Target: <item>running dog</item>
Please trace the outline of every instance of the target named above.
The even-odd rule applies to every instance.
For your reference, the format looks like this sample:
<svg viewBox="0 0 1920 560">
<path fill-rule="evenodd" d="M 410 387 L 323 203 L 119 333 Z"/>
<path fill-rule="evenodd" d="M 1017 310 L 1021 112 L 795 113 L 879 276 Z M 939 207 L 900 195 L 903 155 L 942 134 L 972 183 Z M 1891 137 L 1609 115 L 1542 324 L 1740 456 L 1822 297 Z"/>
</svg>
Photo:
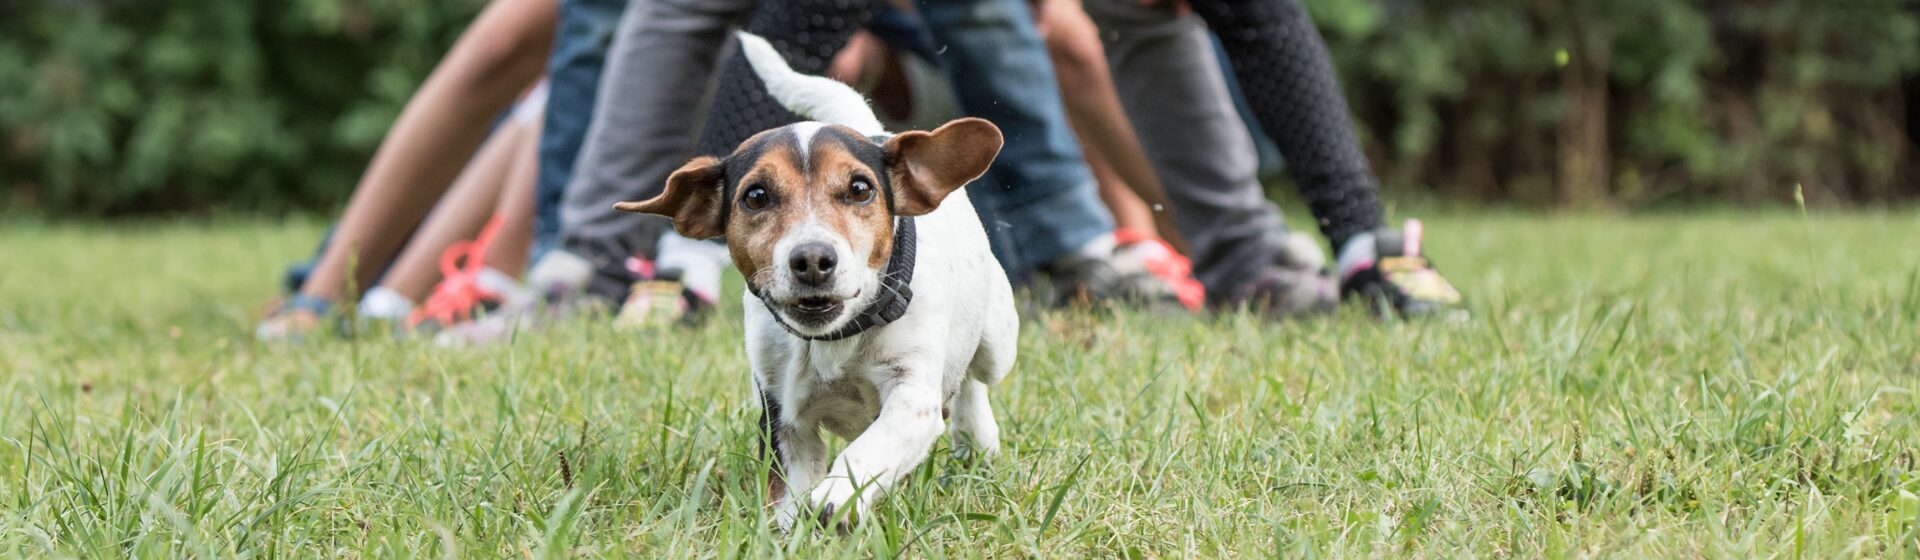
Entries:
<svg viewBox="0 0 1920 560">
<path fill-rule="evenodd" d="M 1013 366 L 1019 322 L 1009 282 L 991 253 L 985 231 L 962 187 L 985 173 L 1004 143 L 999 129 L 987 121 L 964 117 L 930 131 L 886 132 L 860 94 L 837 81 L 793 72 L 770 44 L 755 35 L 740 33 L 741 50 L 774 99 L 808 120 L 753 135 L 725 158 L 699 157 L 672 173 L 662 194 L 649 200 L 616 204 L 618 210 L 668 216 L 679 233 L 690 238 L 725 238 L 732 260 L 746 278 L 745 343 L 754 386 L 763 404 L 763 439 L 773 456 L 768 489 L 782 530 L 809 514 L 824 525 L 844 529 L 870 514 L 874 503 L 927 458 L 945 423 L 957 452 L 973 457 L 996 453 L 1000 438 L 987 393 Z M 821 428 L 851 441 L 837 457 L 829 457 Z"/>
</svg>

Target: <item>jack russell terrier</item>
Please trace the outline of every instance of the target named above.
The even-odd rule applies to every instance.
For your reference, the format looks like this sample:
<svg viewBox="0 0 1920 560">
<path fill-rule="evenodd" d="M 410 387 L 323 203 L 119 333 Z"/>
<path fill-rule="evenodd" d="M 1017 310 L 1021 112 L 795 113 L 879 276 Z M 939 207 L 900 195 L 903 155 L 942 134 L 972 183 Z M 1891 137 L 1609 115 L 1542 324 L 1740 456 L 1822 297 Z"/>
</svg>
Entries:
<svg viewBox="0 0 1920 560">
<path fill-rule="evenodd" d="M 746 140 L 727 158 L 698 157 L 672 173 L 662 194 L 649 200 L 616 204 L 618 210 L 668 216 L 679 233 L 693 239 L 724 237 L 733 261 L 746 279 L 745 334 L 754 387 L 763 403 L 762 438 L 774 455 L 768 483 L 778 525 L 788 531 L 804 511 L 842 530 L 871 513 L 874 502 L 927 458 L 945 423 L 959 455 L 986 456 L 998 451 L 998 428 L 988 401 L 988 387 L 1002 379 L 1014 363 L 1019 322 L 1009 282 L 991 253 L 984 228 L 962 188 L 986 171 L 1004 143 L 999 129 L 985 120 L 964 117 L 930 131 L 886 132 L 860 94 L 837 81 L 795 73 L 765 39 L 740 32 L 740 48 L 775 100 L 809 121 L 765 131 Z M 822 427 L 851 442 L 831 463 L 819 431 Z"/>
</svg>

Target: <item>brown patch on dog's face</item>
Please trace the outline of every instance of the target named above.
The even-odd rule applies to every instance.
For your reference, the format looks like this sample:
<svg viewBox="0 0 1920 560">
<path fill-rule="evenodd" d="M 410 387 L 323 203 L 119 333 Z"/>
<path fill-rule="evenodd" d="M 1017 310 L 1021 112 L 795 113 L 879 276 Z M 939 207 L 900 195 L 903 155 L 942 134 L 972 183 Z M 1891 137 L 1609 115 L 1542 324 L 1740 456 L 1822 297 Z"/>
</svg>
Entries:
<svg viewBox="0 0 1920 560">
<path fill-rule="evenodd" d="M 846 239 L 853 248 L 868 248 L 864 251 L 868 268 L 883 270 L 891 255 L 892 238 L 894 232 L 893 213 L 889 210 L 882 171 L 873 167 L 846 148 L 856 138 L 868 146 L 879 147 L 845 129 L 848 137 L 839 142 L 818 140 L 811 151 L 815 179 L 814 200 L 816 204 L 838 209 L 820 214 L 828 230 Z"/>
<path fill-rule="evenodd" d="M 749 139 L 730 157 L 729 176 L 733 179 L 731 217 L 725 233 L 734 263 L 747 278 L 759 280 L 764 272 L 788 264 L 791 256 L 781 253 L 782 241 L 796 234 L 811 235 L 852 255 L 861 255 L 869 269 L 883 268 L 891 254 L 892 216 L 887 207 L 882 176 L 875 166 L 882 154 L 877 145 L 844 127 L 803 124 L 768 131 Z"/>
</svg>

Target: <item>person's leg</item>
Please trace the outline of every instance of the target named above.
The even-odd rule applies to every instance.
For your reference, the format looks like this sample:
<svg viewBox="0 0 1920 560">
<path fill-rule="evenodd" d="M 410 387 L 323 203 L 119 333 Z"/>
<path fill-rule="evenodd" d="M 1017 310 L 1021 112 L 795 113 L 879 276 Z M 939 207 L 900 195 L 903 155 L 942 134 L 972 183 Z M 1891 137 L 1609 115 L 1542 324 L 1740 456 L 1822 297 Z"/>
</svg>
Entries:
<svg viewBox="0 0 1920 560">
<path fill-rule="evenodd" d="M 594 118 L 597 97 L 610 46 L 628 0 L 561 0 L 559 24 L 547 70 L 550 93 L 539 141 L 539 160 L 535 238 L 541 252 L 557 244 L 560 228 L 560 205 L 576 165 L 588 127 Z"/>
<path fill-rule="evenodd" d="M 1092 166 L 1097 174 L 1108 172 L 1119 180 L 1117 184 L 1131 189 L 1133 196 L 1116 199 L 1123 205 L 1131 201 L 1139 201 L 1156 227 L 1138 230 L 1156 233 L 1182 254 L 1191 252 L 1177 229 L 1161 180 L 1149 164 L 1139 141 L 1121 106 L 1097 30 L 1079 0 L 1043 0 L 1038 6 L 1042 35 L 1055 68 L 1068 118 L 1091 163 L 1097 159 L 1100 163 Z M 1115 197 L 1104 192 L 1105 187 L 1117 182 L 1101 180 L 1102 196 L 1119 219 L 1119 211 L 1114 208 Z M 1153 207 L 1161 208 L 1163 212 L 1153 213 Z"/>
<path fill-rule="evenodd" d="M 1421 250 L 1421 234 L 1415 222 L 1404 233 L 1386 229 L 1375 180 L 1360 146 L 1327 49 L 1299 0 L 1189 0 L 1193 8 L 1218 35 L 1249 105 L 1284 157 L 1290 174 L 1337 255 L 1342 293 L 1376 302 L 1403 315 L 1441 314 L 1456 317 L 1461 297 L 1432 267 Z"/>
<path fill-rule="evenodd" d="M 1115 240 L 1119 252 L 1131 255 L 1144 264 L 1148 271 L 1172 285 L 1176 298 L 1191 311 L 1200 311 L 1205 306 L 1205 287 L 1194 277 L 1191 260 L 1168 243 L 1160 232 L 1162 228 L 1156 221 L 1156 213 L 1146 202 L 1142 201 L 1095 151 L 1087 151 L 1087 163 L 1098 181 L 1099 196 L 1116 221 Z M 1169 204 L 1161 213 L 1170 216 L 1174 213 Z"/>
<path fill-rule="evenodd" d="M 756 0 L 631 0 L 616 31 L 581 151 L 557 210 L 559 218 L 558 246 L 537 256 L 525 283 L 543 304 L 512 308 L 441 335 L 442 344 L 486 344 L 508 339 L 518 329 L 599 305 L 616 306 L 626 300 L 636 277 L 627 268 L 627 258 L 654 250 L 667 226 L 663 218 L 614 211 L 613 203 L 646 199 L 661 191 L 668 176 L 692 155 L 695 132 L 704 113 L 699 109 L 731 26 L 753 8 Z"/>
<path fill-rule="evenodd" d="M 455 242 L 472 238 L 495 213 L 496 204 L 519 159 L 532 150 L 538 130 L 511 118 L 496 129 L 405 246 L 379 285 L 413 303 L 422 302 L 442 276 L 438 264 L 441 253 Z"/>
<path fill-rule="evenodd" d="M 496 196 L 488 202 L 490 215 L 475 237 L 448 247 L 438 255 L 435 263 L 444 275 L 423 304 L 405 317 L 409 327 L 418 327 L 429 323 L 441 327 L 467 323 L 487 307 L 496 309 L 521 305 L 532 299 L 517 280 L 526 262 L 531 245 L 538 162 L 538 133 L 541 111 L 535 108 L 521 121 L 526 130 L 510 154 L 511 162 L 504 171 Z"/>
<path fill-rule="evenodd" d="M 1086 159 L 1098 185 L 1098 193 L 1102 201 L 1114 218 L 1117 230 L 1130 230 L 1152 235 L 1158 237 L 1160 226 L 1156 223 L 1154 213 L 1151 207 L 1137 196 L 1126 183 L 1098 153 L 1090 151 L 1086 155 Z"/>
<path fill-rule="evenodd" d="M 988 220 L 989 233 L 1004 240 L 996 244 L 1001 261 L 1011 276 L 1019 279 L 1038 267 L 1074 257 L 1101 258 L 1101 249 L 1088 247 L 1109 236 L 1114 223 L 1098 199 L 1096 187 L 1066 122 L 1055 77 L 1032 20 L 1031 10 L 1023 0 L 921 0 L 921 13 L 937 43 L 946 47 L 941 56 L 950 73 L 963 110 L 970 115 L 985 118 L 1001 128 L 1007 143 L 987 175 L 969 187 L 970 196 Z"/>
<path fill-rule="evenodd" d="M 1337 252 L 1354 235 L 1384 226 L 1383 210 L 1378 200 L 1376 180 L 1359 145 L 1345 99 L 1322 38 L 1298 0 L 1190 0 L 1192 8 L 1218 36 L 1235 70 L 1234 74 L 1263 130 L 1275 141 L 1302 196 Z"/>
<path fill-rule="evenodd" d="M 1085 6 L 1101 26 L 1120 95 L 1155 167 L 1165 182 L 1183 232 L 1188 236 L 1198 277 L 1206 285 L 1210 301 L 1217 306 L 1257 299 L 1283 312 L 1325 308 L 1333 302 L 1333 283 L 1316 271 L 1325 261 L 1310 241 L 1297 240 L 1284 226 L 1279 211 L 1266 200 L 1256 176 L 1257 160 L 1247 128 L 1234 112 L 1224 78 L 1213 61 L 1211 41 L 1197 17 L 1177 15 L 1170 6 L 1143 6 L 1122 0 L 1094 0 Z M 1308 283 L 1296 294 L 1292 284 Z"/>
<path fill-rule="evenodd" d="M 443 325 L 465 320 L 482 304 L 507 302 L 520 296 L 517 280 L 530 249 L 540 113 L 545 97 L 535 103 L 524 103 L 513 119 L 503 122 L 405 248 L 379 286 L 369 290 L 359 303 L 359 318 L 416 324 L 431 318 Z"/>
<path fill-rule="evenodd" d="M 301 289 L 303 296 L 335 302 L 345 296 L 349 285 L 364 287 L 393 256 L 481 143 L 494 116 L 502 111 L 538 76 L 554 34 L 555 0 L 497 0 L 485 9 L 410 101 L 375 155 L 349 203 L 326 251 Z"/>
<path fill-rule="evenodd" d="M 482 257 L 487 266 L 516 279 L 524 275 L 528 266 L 535 234 L 538 157 L 537 142 L 527 142 L 515 153 L 513 166 L 506 173 L 507 178 L 494 207 L 494 215 L 501 219 L 500 228 Z"/>
<path fill-rule="evenodd" d="M 533 278 L 536 289 L 548 289 L 544 284 L 566 284 L 568 289 L 590 288 L 618 304 L 632 280 L 623 273 L 627 257 L 652 252 L 666 227 L 664 218 L 613 211 L 616 202 L 648 199 L 661 191 L 670 173 L 691 158 L 696 133 L 703 118 L 702 103 L 732 25 L 752 10 L 755 0 L 634 0 L 619 27 L 602 82 L 600 102 L 560 209 L 562 254 L 554 255 L 556 260 L 584 260 L 602 279 L 589 286 L 586 278 Z"/>
</svg>

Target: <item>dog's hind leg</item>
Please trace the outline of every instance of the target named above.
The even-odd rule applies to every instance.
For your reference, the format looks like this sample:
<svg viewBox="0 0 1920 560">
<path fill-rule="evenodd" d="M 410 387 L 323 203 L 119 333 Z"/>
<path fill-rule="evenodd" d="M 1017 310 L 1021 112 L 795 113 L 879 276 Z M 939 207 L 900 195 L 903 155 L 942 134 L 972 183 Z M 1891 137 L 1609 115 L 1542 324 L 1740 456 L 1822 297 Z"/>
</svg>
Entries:
<svg viewBox="0 0 1920 560">
<path fill-rule="evenodd" d="M 968 367 L 967 375 L 952 398 L 950 405 L 949 431 L 956 453 L 969 460 L 977 456 L 991 456 L 999 450 L 999 430 L 988 397 L 990 386 L 1003 379 L 1010 369 L 1014 360 L 1015 336 L 1004 334 L 1009 331 L 998 331 L 1001 335 L 989 334 L 981 343 Z M 1010 328 L 1017 329 L 1017 319 Z"/>
<path fill-rule="evenodd" d="M 998 427 L 988 400 L 989 385 L 970 376 L 962 382 L 951 403 L 951 413 L 948 429 L 956 455 L 966 460 L 995 455 L 999 449 Z"/>
<path fill-rule="evenodd" d="M 1005 306 L 1008 312 L 991 314 L 985 325 L 980 342 L 967 368 L 968 377 L 990 386 L 996 384 L 1007 375 L 1015 362 L 1020 324 L 1017 315 L 1012 312 L 1011 294 L 1007 293 L 1004 297 L 1008 302 Z"/>
</svg>

